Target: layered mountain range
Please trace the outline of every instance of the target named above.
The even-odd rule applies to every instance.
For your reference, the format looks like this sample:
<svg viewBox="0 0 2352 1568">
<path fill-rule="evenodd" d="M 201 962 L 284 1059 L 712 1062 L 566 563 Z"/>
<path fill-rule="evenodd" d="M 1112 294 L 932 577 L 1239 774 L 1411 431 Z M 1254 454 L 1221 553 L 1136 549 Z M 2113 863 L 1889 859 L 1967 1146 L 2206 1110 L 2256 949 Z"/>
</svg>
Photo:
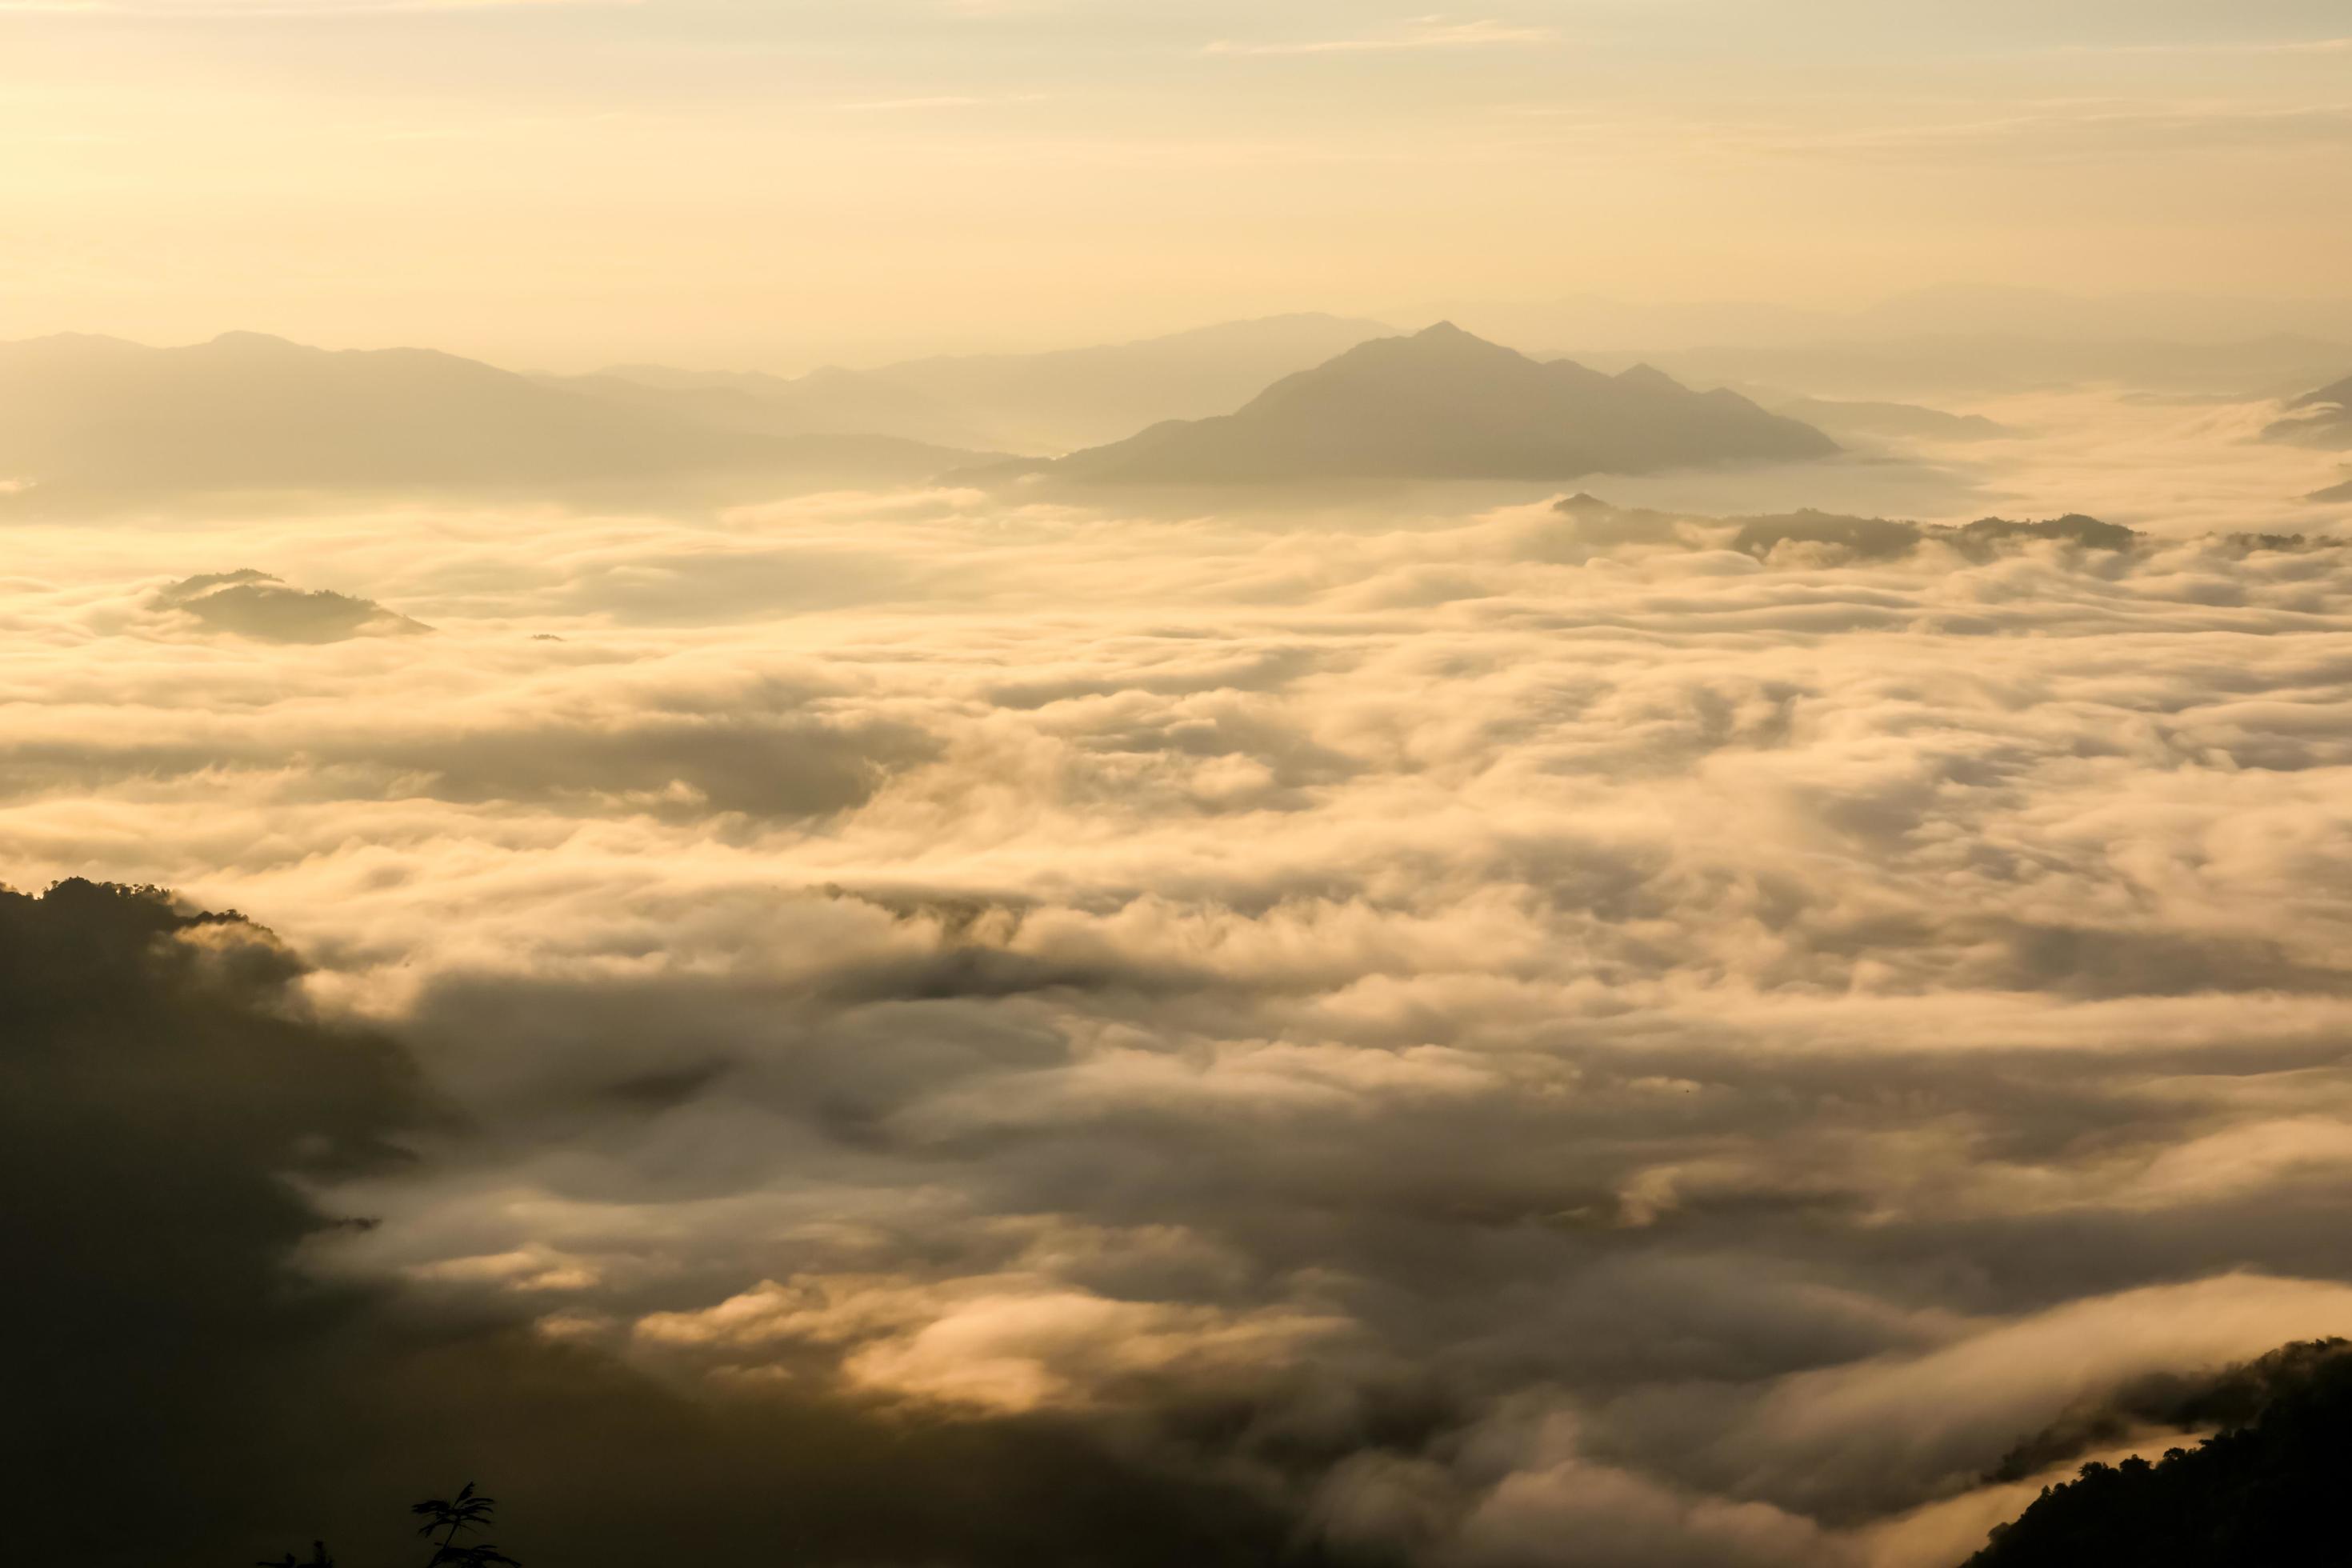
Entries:
<svg viewBox="0 0 2352 1568">
<path fill-rule="evenodd" d="M 1608 375 L 1569 361 L 1541 362 L 1450 326 L 1356 341 L 1372 323 L 1291 317 L 1072 353 L 921 362 L 880 373 L 821 372 L 798 379 L 635 368 L 581 377 L 529 376 L 431 350 L 329 351 L 250 332 L 162 349 L 107 338 L 61 336 L 0 345 L 0 495 L 19 508 L 152 502 L 166 497 L 324 491 L 764 495 L 811 489 L 1001 480 L 1030 473 L 1084 486 L 1469 479 L 1545 482 L 1584 475 L 1826 458 L 1839 449 L 1821 430 L 1727 390 L 1696 391 L 1645 365 Z M 1081 405 L 1102 421 L 1204 405 L 1234 408 L 1196 417 L 1158 417 L 1139 433 L 1054 458 L 1012 459 L 988 447 L 987 415 L 1066 430 Z"/>
<path fill-rule="evenodd" d="M 108 338 L 65 335 L 0 345 L 0 488 L 24 502 L 96 503 L 189 494 L 320 490 L 551 490 L 718 480 L 781 489 L 917 481 L 980 454 L 873 434 L 791 435 L 737 428 L 670 409 L 633 406 L 560 390 L 478 362 L 424 349 L 331 352 L 258 334 L 232 332 L 201 344 L 158 349 Z"/>
</svg>

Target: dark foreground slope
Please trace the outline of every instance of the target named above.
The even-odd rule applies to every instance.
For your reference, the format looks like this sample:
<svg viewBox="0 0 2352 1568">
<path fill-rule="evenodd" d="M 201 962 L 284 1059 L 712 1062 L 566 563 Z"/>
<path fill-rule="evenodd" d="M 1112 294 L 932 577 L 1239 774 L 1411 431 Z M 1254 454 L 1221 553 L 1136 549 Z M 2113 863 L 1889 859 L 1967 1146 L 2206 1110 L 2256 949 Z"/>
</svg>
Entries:
<svg viewBox="0 0 2352 1568">
<path fill-rule="evenodd" d="M 439 1096 L 398 1041 L 315 1015 L 299 988 L 304 964 L 268 932 L 236 915 L 196 913 L 158 891 L 68 880 L 37 897 L 0 889 L 0 1248 L 9 1284 L 0 1294 L 0 1470 L 13 1500 L 3 1559 L 13 1568 L 236 1568 L 321 1538 L 349 1565 L 422 1562 L 407 1504 L 478 1476 L 505 1500 L 497 1540 L 531 1568 L 643 1568 L 647 1563 L 954 1563 L 965 1568 L 1180 1568 L 1275 1562 L 1289 1526 L 1265 1498 L 1119 1447 L 1075 1419 L 1044 1412 L 906 1422 L 846 1390 L 811 1380 L 694 1393 L 649 1379 L 600 1349 L 544 1337 L 530 1315 L 386 1272 L 311 1268 L 368 1222 L 336 1201 L 337 1183 L 364 1177 L 383 1195 L 478 1146 L 484 1133 Z"/>
<path fill-rule="evenodd" d="M 2347 1499 L 2352 1499 L 2352 1345 L 2339 1340 L 2292 1345 L 2193 1394 L 2168 1417 L 2180 1425 L 2220 1426 L 2221 1431 L 2190 1449 L 2172 1448 L 2156 1464 L 2137 1457 L 2116 1466 L 2085 1464 L 2076 1480 L 2049 1489 L 2017 1520 L 1996 1530 L 1990 1544 L 1969 1561 L 1968 1568 L 2084 1568 L 2090 1564 L 2130 1564 L 2134 1568 L 2250 1568 L 2342 1563 L 2352 1557 L 2352 1520 L 2347 1520 Z"/>
<path fill-rule="evenodd" d="M 1276 383 L 1233 415 L 1160 424 L 1124 441 L 1072 454 L 1047 470 L 1058 479 L 1089 484 L 1223 484 L 1356 479 L 1458 479 L 1559 480 L 1596 472 L 1639 473 L 1680 467 L 1818 458 L 1838 450 L 1826 435 L 1727 391 L 1696 392 L 1645 366 L 1612 377 L 1567 361 L 1540 362 L 1443 323 L 1412 336 L 1376 340 Z"/>
</svg>

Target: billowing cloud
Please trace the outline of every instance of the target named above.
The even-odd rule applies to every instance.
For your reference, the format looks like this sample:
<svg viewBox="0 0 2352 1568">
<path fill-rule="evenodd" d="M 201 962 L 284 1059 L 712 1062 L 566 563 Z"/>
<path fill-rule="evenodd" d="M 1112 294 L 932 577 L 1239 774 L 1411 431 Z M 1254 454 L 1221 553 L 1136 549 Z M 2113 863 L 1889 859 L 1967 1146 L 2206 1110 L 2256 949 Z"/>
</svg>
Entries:
<svg viewBox="0 0 2352 1568">
<path fill-rule="evenodd" d="M 565 1320 L 454 1300 L 481 1284 L 543 1293 L 587 1289 L 593 1273 L 517 1259 L 449 1259 L 405 1281 L 322 1280 L 298 1267 L 303 1248 L 369 1223 L 320 1199 L 319 1183 L 415 1161 L 417 1141 L 456 1125 L 391 1040 L 322 1021 L 293 989 L 301 965 L 267 932 L 233 915 L 194 914 L 149 891 L 65 882 L 38 898 L 0 891 L 0 985 L 12 1087 L 0 1150 L 14 1196 L 0 1228 L 19 1282 L 0 1321 L 23 1354 L 10 1363 L 10 1475 L 45 1504 L 16 1524 L 16 1549 L 29 1560 L 119 1564 L 251 1559 L 294 1538 L 327 1538 L 357 1557 L 405 1551 L 405 1503 L 478 1465 L 496 1465 L 511 1506 L 499 1533 L 517 1554 L 622 1563 L 678 1550 L 740 1560 L 793 1539 L 865 1559 L 1097 1563 L 1113 1521 L 1144 1533 L 1115 1556 L 1172 1563 L 1269 1552 L 1279 1523 L 1261 1503 L 1210 1479 L 1161 1475 L 1064 1425 L 1030 1419 L 900 1421 L 848 1391 L 775 1386 L 685 1398 L 568 1337 Z"/>
<path fill-rule="evenodd" d="M 2179 519 L 2143 507 L 2129 540 L 2080 527 L 1940 531 L 1987 513 L 2055 518 L 2069 490 L 2119 489 L 2154 425 L 2144 408 L 2072 457 L 2011 474 L 2027 502 L 1937 513 L 1887 541 L 1806 526 L 1763 501 L 1715 515 L 1646 488 L 1646 507 L 1429 493 L 1255 512 L 1175 504 L 1133 516 L 961 493 L 819 497 L 706 518 L 425 510 L 222 526 L 202 550 L 398 605 L 436 629 L 294 647 L 190 630 L 151 602 L 191 547 L 173 530 L 27 528 L 0 591 L 0 848 L 22 887 L 70 871 L 179 888 L 283 932 L 306 964 L 241 922 L 192 923 L 144 900 L 114 971 L 137 975 L 136 1047 L 68 1052 L 95 1135 L 41 1156 L 102 1171 L 142 1051 L 194 1037 L 214 1097 L 173 1137 L 234 1111 L 255 1074 L 303 1100 L 261 1135 L 225 1120 L 199 1143 L 270 1224 L 236 1258 L 237 1290 L 306 1282 L 341 1303 L 312 1342 L 362 1411 L 352 1465 L 291 1473 L 323 1500 L 255 1556 L 476 1473 L 566 1562 L 618 1563 L 658 1551 L 631 1521 L 669 1493 L 709 1545 L 793 1537 L 824 1561 L 1264 1561 L 1286 1544 L 1351 1563 L 1928 1563 L 2113 1430 L 2082 1413 L 2148 1409 L 2150 1379 L 2189 1378 L 2352 1320 L 2342 1244 L 2352 1113 L 2352 552 L 2288 496 L 2300 448 L 2242 445 L 2267 411 L 2204 412 Z M 229 1006 L 321 1062 L 374 1062 L 298 1083 L 178 1020 Z"/>
</svg>

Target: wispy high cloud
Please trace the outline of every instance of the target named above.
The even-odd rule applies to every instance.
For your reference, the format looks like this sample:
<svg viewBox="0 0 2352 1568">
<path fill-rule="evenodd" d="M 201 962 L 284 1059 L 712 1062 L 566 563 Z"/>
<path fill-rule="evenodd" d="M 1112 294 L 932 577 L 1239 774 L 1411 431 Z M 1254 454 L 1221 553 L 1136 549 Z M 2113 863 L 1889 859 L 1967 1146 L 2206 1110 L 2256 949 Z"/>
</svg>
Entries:
<svg viewBox="0 0 2352 1568">
<path fill-rule="evenodd" d="M 0 16 L 118 16 L 208 18 L 365 16 L 494 9 L 626 6 L 639 4 L 641 0 L 0 0 Z"/>
<path fill-rule="evenodd" d="M 2221 56 L 2269 56 L 2352 54 L 2352 36 L 2315 38 L 2267 40 L 2210 40 L 2132 44 L 2071 44 L 2045 52 L 2068 54 L 2210 57 Z"/>
<path fill-rule="evenodd" d="M 1457 20 L 1440 16 L 1419 17 L 1400 27 L 1366 35 L 1297 40 L 1219 40 L 1207 46 L 1206 53 L 1249 56 L 1295 56 L 1461 49 L 1554 43 L 1561 37 L 1556 29 L 1489 19 Z"/>
<path fill-rule="evenodd" d="M 1974 121 L 1853 128 L 1831 132 L 1759 137 L 1759 144 L 1796 151 L 1916 155 L 1996 151 L 2064 158 L 2173 146 L 2190 153 L 2236 146 L 2337 145 L 2352 135 L 2352 107 L 2336 103 L 2250 103 L 2230 100 L 2083 102 L 2032 106 L 2015 114 Z"/>
<path fill-rule="evenodd" d="M 845 100 L 830 106 L 842 111 L 889 112 L 958 110 L 1039 102 L 1047 95 L 1030 93 L 998 95 L 950 94 Z"/>
</svg>

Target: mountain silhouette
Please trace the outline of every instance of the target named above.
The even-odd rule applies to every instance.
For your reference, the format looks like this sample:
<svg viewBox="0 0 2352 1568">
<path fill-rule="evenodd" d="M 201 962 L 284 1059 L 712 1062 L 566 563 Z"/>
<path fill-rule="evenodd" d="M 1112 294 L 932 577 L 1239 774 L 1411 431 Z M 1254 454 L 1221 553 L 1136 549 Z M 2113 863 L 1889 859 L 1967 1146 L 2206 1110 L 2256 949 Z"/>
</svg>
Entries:
<svg viewBox="0 0 2352 1568">
<path fill-rule="evenodd" d="M 213 492 L 572 487 L 729 478 L 766 487 L 905 481 L 971 461 L 975 454 L 875 436 L 783 436 L 727 428 L 667 409 L 633 407 L 555 389 L 481 363 L 425 349 L 329 352 L 260 334 L 232 332 L 198 345 L 157 349 L 113 339 L 69 335 L 0 344 L 0 489 L 18 504 Z"/>
<path fill-rule="evenodd" d="M 2330 447 L 2352 447 L 2352 375 L 2287 402 L 2285 416 L 2269 426 L 2264 433 L 2268 438 Z"/>
<path fill-rule="evenodd" d="M 1559 480 L 1595 472 L 1637 473 L 1685 466 L 1822 458 L 1839 449 L 1824 434 L 1727 391 L 1696 393 L 1646 364 L 1612 377 L 1567 361 L 1542 363 L 1443 322 L 1415 334 L 1365 342 L 1318 366 L 1284 378 L 1230 416 L 1157 425 L 1124 441 L 1079 452 L 1050 466 L 1053 476 L 1082 483 L 1220 484 L 1363 479 Z"/>
</svg>

